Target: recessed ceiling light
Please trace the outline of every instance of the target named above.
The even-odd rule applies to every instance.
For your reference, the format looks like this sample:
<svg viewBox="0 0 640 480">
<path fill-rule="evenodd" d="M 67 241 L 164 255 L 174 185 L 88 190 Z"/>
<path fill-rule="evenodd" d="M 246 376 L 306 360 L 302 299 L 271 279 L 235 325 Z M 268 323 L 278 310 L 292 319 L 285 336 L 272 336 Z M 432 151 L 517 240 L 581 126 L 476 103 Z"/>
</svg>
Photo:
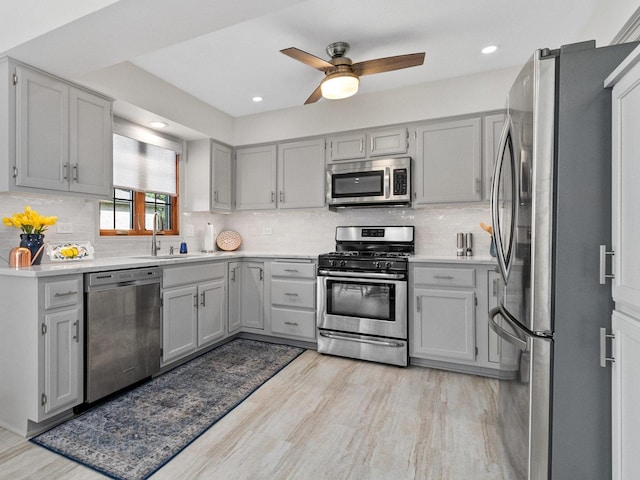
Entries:
<svg viewBox="0 0 640 480">
<path fill-rule="evenodd" d="M 496 50 L 497 52 L 498 46 L 496 45 L 490 45 L 481 49 L 481 53 L 486 54 L 490 54 L 495 52 Z"/>
<path fill-rule="evenodd" d="M 162 129 L 168 127 L 169 125 L 168 123 L 161 121 L 152 121 L 147 124 L 153 128 Z"/>
<path fill-rule="evenodd" d="M 263 101 L 263 97 L 259 96 L 256 96 L 252 97 L 253 102 L 254 102 L 258 103 Z"/>
</svg>

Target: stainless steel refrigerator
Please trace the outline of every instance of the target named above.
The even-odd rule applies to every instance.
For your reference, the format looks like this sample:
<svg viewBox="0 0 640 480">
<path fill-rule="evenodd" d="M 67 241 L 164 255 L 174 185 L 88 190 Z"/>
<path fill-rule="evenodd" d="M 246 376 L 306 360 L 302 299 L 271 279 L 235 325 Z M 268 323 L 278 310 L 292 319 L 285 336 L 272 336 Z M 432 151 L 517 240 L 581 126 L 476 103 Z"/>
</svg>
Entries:
<svg viewBox="0 0 640 480">
<path fill-rule="evenodd" d="M 522 69 L 508 95 L 508 113 L 495 169 L 492 190 L 492 218 L 502 283 L 498 307 L 490 312 L 490 326 L 500 337 L 501 365 L 506 375 L 499 385 L 500 428 L 515 479 L 601 480 L 611 478 L 611 377 L 609 369 L 600 368 L 600 327 L 609 329 L 612 306 L 610 288 L 599 283 L 599 244 L 610 244 L 611 188 L 611 119 L 610 91 L 603 88 L 604 78 L 630 53 L 636 43 L 597 48 L 594 41 L 564 46 L 557 50 L 538 50 Z"/>
</svg>

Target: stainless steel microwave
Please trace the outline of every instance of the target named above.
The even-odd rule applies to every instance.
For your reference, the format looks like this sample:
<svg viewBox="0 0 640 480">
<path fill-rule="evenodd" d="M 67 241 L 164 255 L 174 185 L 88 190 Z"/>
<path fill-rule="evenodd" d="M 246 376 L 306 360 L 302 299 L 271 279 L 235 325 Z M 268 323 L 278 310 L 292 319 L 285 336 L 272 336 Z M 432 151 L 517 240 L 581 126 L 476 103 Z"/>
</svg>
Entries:
<svg viewBox="0 0 640 480">
<path fill-rule="evenodd" d="M 330 208 L 379 206 L 411 206 L 411 157 L 400 157 L 398 158 L 388 158 L 331 164 L 327 168 L 327 203 Z"/>
</svg>

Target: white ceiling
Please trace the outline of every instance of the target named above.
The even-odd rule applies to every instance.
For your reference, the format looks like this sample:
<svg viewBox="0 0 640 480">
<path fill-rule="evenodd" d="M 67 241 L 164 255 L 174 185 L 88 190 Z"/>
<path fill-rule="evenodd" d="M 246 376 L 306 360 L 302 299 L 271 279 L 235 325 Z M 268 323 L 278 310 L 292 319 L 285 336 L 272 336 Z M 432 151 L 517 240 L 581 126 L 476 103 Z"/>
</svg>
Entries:
<svg viewBox="0 0 640 480">
<path fill-rule="evenodd" d="M 336 41 L 345 41 L 351 44 L 349 56 L 354 62 L 407 53 L 426 52 L 425 64 L 420 67 L 368 76 L 361 78 L 360 93 L 369 93 L 520 65 L 539 47 L 557 48 L 562 44 L 591 39 L 586 33 L 602 10 L 603 0 L 268 0 L 123 0 L 117 1 L 93 0 L 94 12 L 79 18 L 59 14 L 59 29 L 46 22 L 17 45 L 0 32 L 0 49 L 21 60 L 70 78 L 128 61 L 233 117 L 238 117 L 273 110 L 301 106 L 323 77 L 322 73 L 279 53 L 281 49 L 294 46 L 327 60 L 325 46 Z M 21 19 L 38 13 L 36 0 L 20 5 L 20 18 L 13 23 L 19 28 Z M 56 4 L 63 9 L 86 4 L 83 0 L 67 0 Z M 480 48 L 495 43 L 501 48 L 492 55 L 481 55 Z M 250 99 L 258 94 L 265 100 L 257 105 Z"/>
</svg>

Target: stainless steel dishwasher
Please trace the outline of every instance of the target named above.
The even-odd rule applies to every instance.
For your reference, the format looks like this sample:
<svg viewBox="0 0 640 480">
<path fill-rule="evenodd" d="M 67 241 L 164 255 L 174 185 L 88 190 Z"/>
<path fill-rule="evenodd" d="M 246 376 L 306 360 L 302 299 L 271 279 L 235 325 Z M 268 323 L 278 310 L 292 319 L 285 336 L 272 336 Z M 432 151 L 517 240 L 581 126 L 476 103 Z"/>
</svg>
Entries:
<svg viewBox="0 0 640 480">
<path fill-rule="evenodd" d="M 142 268 L 84 274 L 85 304 L 85 332 L 86 336 L 85 353 L 85 402 L 91 403 L 141 380 L 151 376 L 160 369 L 160 269 L 156 267 Z"/>
</svg>

